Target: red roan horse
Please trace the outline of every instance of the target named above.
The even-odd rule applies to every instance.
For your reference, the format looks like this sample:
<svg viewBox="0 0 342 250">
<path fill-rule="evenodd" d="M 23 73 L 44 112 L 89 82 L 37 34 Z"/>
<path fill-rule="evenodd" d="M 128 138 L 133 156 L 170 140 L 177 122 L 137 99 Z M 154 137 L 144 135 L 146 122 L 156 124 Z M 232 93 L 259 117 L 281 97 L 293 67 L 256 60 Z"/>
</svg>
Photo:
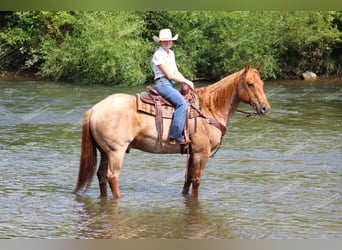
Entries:
<svg viewBox="0 0 342 250">
<path fill-rule="evenodd" d="M 164 119 L 163 124 L 164 130 L 162 138 L 162 146 L 159 141 L 156 128 L 155 117 L 137 110 L 136 97 L 132 95 L 118 93 L 107 97 L 95 105 L 86 112 L 83 123 L 82 134 L 82 148 L 78 180 L 74 193 L 76 193 L 81 189 L 90 185 L 96 170 L 96 154 L 99 149 L 101 158 L 97 174 L 102 198 L 107 196 L 107 181 L 111 189 L 113 197 L 120 198 L 119 186 L 118 184 L 120 171 L 126 151 L 130 149 L 138 149 L 146 152 L 162 154 L 180 153 L 180 146 L 167 144 L 168 135 L 171 119 Z M 201 176 L 211 152 L 219 147 L 223 131 L 218 126 L 214 126 L 208 122 L 208 118 L 225 127 L 237 109 L 240 102 L 248 103 L 254 108 L 257 114 L 262 115 L 267 114 L 270 109 L 270 105 L 264 93 L 263 86 L 264 84 L 260 77 L 260 65 L 253 69 L 248 62 L 245 68 L 238 72 L 232 74 L 209 86 L 196 89 L 196 94 L 201 104 L 201 110 L 206 118 L 198 118 L 195 125 L 194 119 L 189 119 L 189 135 L 191 140 L 188 166 L 184 186 L 182 191 L 184 195 L 188 194 L 192 183 L 192 197 L 198 197 Z"/>
</svg>

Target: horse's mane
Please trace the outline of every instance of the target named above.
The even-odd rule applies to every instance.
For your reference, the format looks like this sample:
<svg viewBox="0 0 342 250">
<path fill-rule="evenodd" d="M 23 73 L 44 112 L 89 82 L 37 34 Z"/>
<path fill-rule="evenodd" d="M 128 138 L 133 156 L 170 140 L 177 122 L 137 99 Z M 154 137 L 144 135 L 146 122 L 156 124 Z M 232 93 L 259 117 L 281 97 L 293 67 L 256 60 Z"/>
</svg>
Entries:
<svg viewBox="0 0 342 250">
<path fill-rule="evenodd" d="M 201 104 L 202 107 L 210 107 L 217 108 L 222 107 L 222 104 L 226 102 L 227 98 L 232 94 L 232 88 L 234 84 L 235 86 L 237 82 L 242 79 L 242 75 L 244 71 L 244 69 L 242 70 L 234 73 L 227 76 L 223 78 L 217 82 L 208 86 L 197 89 Z"/>
</svg>

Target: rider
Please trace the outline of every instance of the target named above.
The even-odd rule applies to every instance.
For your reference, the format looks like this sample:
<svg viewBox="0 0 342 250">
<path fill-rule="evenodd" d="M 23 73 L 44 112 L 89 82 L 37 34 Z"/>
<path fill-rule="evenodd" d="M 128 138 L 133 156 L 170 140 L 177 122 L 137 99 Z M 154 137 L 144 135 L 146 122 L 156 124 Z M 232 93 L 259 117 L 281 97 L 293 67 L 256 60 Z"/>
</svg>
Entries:
<svg viewBox="0 0 342 250">
<path fill-rule="evenodd" d="M 181 144 L 185 144 L 187 143 L 182 133 L 184 128 L 187 109 L 187 103 L 179 91 L 174 88 L 174 83 L 176 82 L 185 83 L 193 89 L 194 87 L 193 82 L 185 78 L 179 71 L 176 64 L 174 52 L 171 49 L 173 42 L 178 39 L 178 34 L 173 37 L 170 29 L 162 29 L 159 33 L 159 37 L 153 36 L 154 41 L 159 44 L 159 48 L 154 52 L 151 62 L 151 66 L 154 73 L 155 87 L 159 93 L 173 105 L 175 109 L 173 119 L 171 125 L 169 139 L 169 144 L 175 144 L 177 142 Z"/>
</svg>

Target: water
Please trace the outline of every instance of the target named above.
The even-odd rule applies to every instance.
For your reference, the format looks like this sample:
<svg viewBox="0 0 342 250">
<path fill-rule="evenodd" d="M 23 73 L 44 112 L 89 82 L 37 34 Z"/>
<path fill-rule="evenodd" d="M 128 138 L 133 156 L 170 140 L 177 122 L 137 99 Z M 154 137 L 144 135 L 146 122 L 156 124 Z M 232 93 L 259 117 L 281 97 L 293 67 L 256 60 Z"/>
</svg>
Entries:
<svg viewBox="0 0 342 250">
<path fill-rule="evenodd" d="M 244 118 L 240 113 L 235 115 L 229 126 L 220 150 L 208 163 L 202 178 L 199 200 L 181 196 L 185 167 L 185 155 L 155 155 L 133 150 L 126 157 L 121 173 L 120 186 L 123 197 L 119 200 L 99 199 L 99 191 L 96 178 L 87 191 L 78 196 L 71 195 L 77 179 L 80 150 L 81 125 L 84 113 L 90 106 L 113 92 L 137 93 L 145 87 L 130 88 L 72 85 L 60 83 L 27 82 L 0 82 L 0 126 L 1 130 L 0 143 L 0 238 L 112 238 L 116 239 L 135 238 L 184 238 L 201 239 L 205 238 L 238 239 L 309 239 L 318 238 L 329 239 L 340 238 L 342 234 L 342 173 L 341 169 L 342 109 L 342 82 L 313 83 L 293 82 L 266 82 L 265 91 L 273 108 L 267 117 Z M 245 104 L 242 109 L 250 109 Z"/>
</svg>

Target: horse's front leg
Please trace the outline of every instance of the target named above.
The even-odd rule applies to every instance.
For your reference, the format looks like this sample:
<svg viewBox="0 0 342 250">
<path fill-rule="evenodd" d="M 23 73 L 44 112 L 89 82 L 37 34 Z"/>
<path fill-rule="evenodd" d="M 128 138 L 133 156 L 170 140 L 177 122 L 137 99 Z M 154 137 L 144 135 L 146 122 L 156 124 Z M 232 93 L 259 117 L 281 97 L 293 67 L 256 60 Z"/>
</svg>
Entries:
<svg viewBox="0 0 342 250">
<path fill-rule="evenodd" d="M 189 193 L 190 187 L 192 182 L 191 181 L 191 177 L 189 177 L 189 174 L 185 180 L 182 192 L 183 195 L 188 195 Z"/>
<path fill-rule="evenodd" d="M 192 155 L 190 155 L 188 163 L 187 162 L 188 166 L 185 175 L 185 180 L 182 192 L 183 195 L 188 195 L 189 193 L 190 188 L 192 181 L 191 172 L 192 174 L 193 163 L 193 159 Z"/>
<path fill-rule="evenodd" d="M 198 198 L 199 192 L 200 181 L 202 173 L 209 158 L 209 154 L 195 154 L 193 158 L 193 167 L 191 173 L 192 194 L 192 197 L 197 198 Z"/>
</svg>

